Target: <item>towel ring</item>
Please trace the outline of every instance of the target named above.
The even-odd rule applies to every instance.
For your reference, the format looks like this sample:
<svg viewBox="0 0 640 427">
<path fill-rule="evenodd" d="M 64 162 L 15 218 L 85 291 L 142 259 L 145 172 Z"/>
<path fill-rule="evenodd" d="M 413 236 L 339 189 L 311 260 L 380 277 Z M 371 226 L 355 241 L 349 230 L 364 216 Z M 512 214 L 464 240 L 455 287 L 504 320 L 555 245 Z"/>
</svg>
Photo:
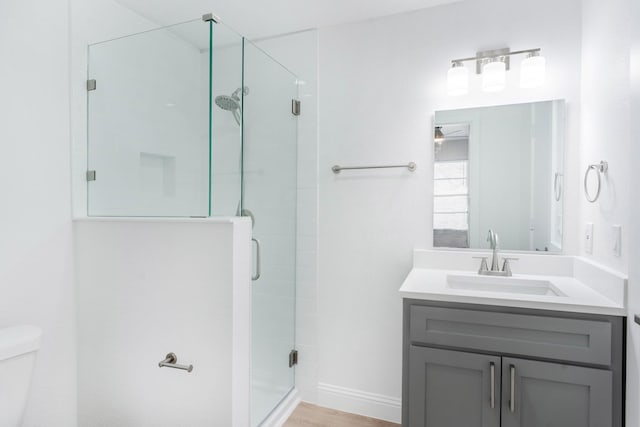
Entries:
<svg viewBox="0 0 640 427">
<path fill-rule="evenodd" d="M 599 164 L 595 164 L 589 165 L 585 173 L 584 182 L 584 190 L 586 198 L 588 202 L 593 203 L 597 201 L 599 197 L 601 189 L 601 175 L 608 171 L 608 162 L 602 160 Z M 591 197 L 589 192 L 588 185 L 588 179 L 589 175 L 592 170 L 596 171 L 597 177 L 597 187 L 596 192 L 594 197 Z"/>
<path fill-rule="evenodd" d="M 561 200 L 562 192 L 562 188 L 560 180 L 559 181 L 560 177 L 563 177 L 563 174 L 562 174 L 558 172 L 555 173 L 553 189 L 554 189 L 554 197 L 556 201 L 560 201 Z"/>
</svg>

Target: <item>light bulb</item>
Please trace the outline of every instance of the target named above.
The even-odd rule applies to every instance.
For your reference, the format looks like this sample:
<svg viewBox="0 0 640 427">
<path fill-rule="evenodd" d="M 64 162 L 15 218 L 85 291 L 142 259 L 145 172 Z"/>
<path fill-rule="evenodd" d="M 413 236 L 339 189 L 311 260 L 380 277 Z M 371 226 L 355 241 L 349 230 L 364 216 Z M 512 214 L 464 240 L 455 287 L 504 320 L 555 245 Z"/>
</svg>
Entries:
<svg viewBox="0 0 640 427">
<path fill-rule="evenodd" d="M 544 84 L 546 71 L 546 59 L 535 52 L 528 55 L 521 63 L 520 78 L 520 86 L 523 88 L 534 88 L 542 86 Z"/>
<path fill-rule="evenodd" d="M 506 86 L 506 63 L 500 60 L 496 60 L 485 64 L 482 69 L 482 90 L 485 92 L 497 92 L 503 90 Z"/>
<path fill-rule="evenodd" d="M 447 76 L 447 84 L 448 94 L 451 96 L 458 96 L 463 95 L 467 93 L 469 85 L 468 70 L 467 68 L 458 63 L 454 63 L 452 67 L 449 70 Z"/>
</svg>

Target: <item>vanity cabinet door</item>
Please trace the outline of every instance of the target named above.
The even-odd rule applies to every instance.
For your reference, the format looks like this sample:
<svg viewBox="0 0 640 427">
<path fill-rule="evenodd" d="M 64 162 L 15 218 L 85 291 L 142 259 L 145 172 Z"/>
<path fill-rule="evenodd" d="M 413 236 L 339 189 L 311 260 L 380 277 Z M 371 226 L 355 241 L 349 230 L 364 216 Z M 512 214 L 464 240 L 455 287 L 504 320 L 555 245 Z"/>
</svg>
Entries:
<svg viewBox="0 0 640 427">
<path fill-rule="evenodd" d="M 500 427 L 500 388 L 501 358 L 497 357 L 456 351 L 451 351 L 415 346 L 409 346 L 409 363 L 408 424 L 403 427 Z"/>
<path fill-rule="evenodd" d="M 611 427 L 613 422 L 612 409 L 612 375 L 611 371 L 503 357 L 502 362 L 502 427 Z"/>
</svg>

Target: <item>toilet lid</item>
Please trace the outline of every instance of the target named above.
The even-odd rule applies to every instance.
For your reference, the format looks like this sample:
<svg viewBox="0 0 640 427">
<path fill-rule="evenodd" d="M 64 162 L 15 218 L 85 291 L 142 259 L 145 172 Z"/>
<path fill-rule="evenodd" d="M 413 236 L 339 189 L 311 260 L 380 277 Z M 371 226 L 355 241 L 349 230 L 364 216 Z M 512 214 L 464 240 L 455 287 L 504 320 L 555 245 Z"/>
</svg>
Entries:
<svg viewBox="0 0 640 427">
<path fill-rule="evenodd" d="M 38 350 L 40 346 L 40 342 L 42 331 L 35 326 L 23 325 L 21 326 L 15 326 L 0 329 L 0 361 Z"/>
</svg>

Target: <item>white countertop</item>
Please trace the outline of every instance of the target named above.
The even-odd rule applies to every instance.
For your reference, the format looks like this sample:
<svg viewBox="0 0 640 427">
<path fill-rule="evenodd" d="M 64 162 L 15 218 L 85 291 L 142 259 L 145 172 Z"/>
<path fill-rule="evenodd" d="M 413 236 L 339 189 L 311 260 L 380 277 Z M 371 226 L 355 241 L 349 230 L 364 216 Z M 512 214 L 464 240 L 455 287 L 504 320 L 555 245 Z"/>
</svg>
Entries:
<svg viewBox="0 0 640 427">
<path fill-rule="evenodd" d="M 514 267 L 513 279 L 532 279 L 549 281 L 562 295 L 537 295 L 507 292 L 453 288 L 448 281 L 448 276 L 454 275 L 478 277 L 477 271 L 467 269 L 468 260 L 473 254 L 466 252 L 455 254 L 444 254 L 438 251 L 416 251 L 414 258 L 414 267 L 404 281 L 399 291 L 402 297 L 416 299 L 537 309 L 621 316 L 626 316 L 626 288 L 627 280 L 625 276 L 592 263 L 580 257 L 525 255 L 526 274 L 516 272 L 518 267 Z M 551 272 L 554 274 L 530 274 L 534 264 L 540 264 L 540 271 Z M 464 268 L 456 268 L 455 257 L 460 257 Z M 505 279 L 500 276 L 497 281 Z"/>
</svg>

